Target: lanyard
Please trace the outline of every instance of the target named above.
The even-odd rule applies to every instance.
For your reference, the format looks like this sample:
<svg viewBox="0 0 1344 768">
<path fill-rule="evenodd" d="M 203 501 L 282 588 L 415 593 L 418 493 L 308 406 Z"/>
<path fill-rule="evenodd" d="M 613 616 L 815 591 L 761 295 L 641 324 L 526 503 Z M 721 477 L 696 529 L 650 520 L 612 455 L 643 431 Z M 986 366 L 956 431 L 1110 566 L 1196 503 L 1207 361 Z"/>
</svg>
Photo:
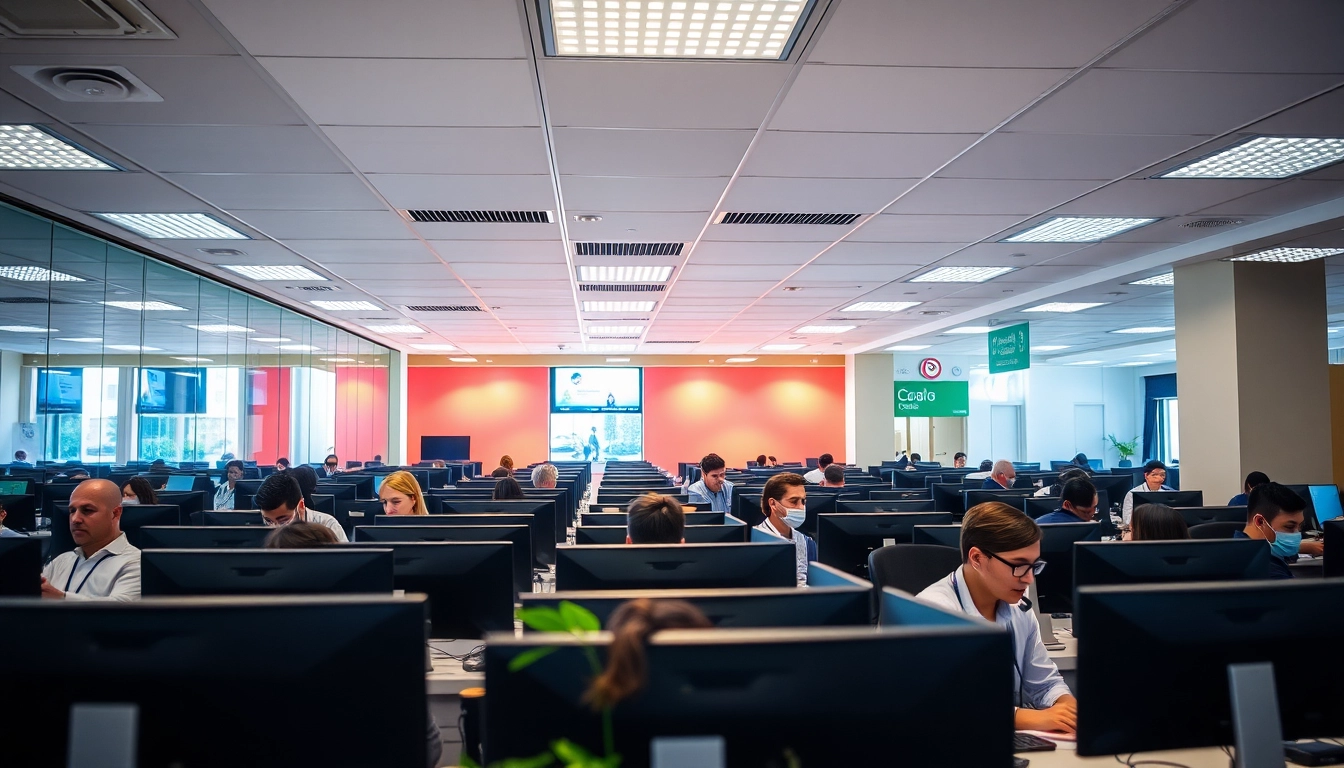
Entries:
<svg viewBox="0 0 1344 768">
<path fill-rule="evenodd" d="M 105 556 L 97 560 L 89 569 L 80 584 L 75 588 L 74 593 L 78 595 L 93 573 L 102 563 L 115 555 L 109 551 Z M 67 579 L 64 592 L 70 592 L 70 588 L 78 563 L 76 563 L 73 567 Z"/>
<path fill-rule="evenodd" d="M 1012 645 L 1013 661 L 1014 670 L 1017 676 L 1019 684 L 1017 694 L 1018 698 L 1017 705 L 1022 706 L 1025 699 L 1024 694 L 1025 681 L 1018 655 L 1015 632 L 1012 625 L 1012 618 L 1009 618 L 1006 628 Z M 963 612 L 969 614 L 966 608 L 960 592 L 955 570 L 952 575 L 952 586 Z M 973 615 L 980 616 L 978 609 Z"/>
</svg>

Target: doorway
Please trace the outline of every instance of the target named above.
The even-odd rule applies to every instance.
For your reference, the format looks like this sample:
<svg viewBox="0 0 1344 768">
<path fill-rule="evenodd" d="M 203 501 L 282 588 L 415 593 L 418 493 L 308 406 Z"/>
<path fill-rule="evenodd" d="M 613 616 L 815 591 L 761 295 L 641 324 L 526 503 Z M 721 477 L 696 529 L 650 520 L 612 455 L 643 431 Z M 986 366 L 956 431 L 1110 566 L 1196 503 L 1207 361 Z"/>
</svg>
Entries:
<svg viewBox="0 0 1344 768">
<path fill-rule="evenodd" d="M 990 441 L 993 460 L 1005 459 L 1011 461 L 1021 461 L 1024 451 L 1022 437 L 1022 405 L 990 405 Z"/>
</svg>

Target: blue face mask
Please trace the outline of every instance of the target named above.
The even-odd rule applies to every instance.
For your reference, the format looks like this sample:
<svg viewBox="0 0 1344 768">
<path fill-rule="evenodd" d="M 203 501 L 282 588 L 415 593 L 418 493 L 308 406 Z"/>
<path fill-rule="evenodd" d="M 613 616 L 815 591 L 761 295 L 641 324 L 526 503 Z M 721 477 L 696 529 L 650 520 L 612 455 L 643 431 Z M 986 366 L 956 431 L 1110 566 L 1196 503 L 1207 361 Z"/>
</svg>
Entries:
<svg viewBox="0 0 1344 768">
<path fill-rule="evenodd" d="M 1302 534 L 1299 532 L 1287 533 L 1289 532 L 1276 531 L 1276 538 L 1271 544 L 1271 550 L 1272 554 L 1280 558 L 1286 559 L 1298 555 L 1302 538 Z"/>
<path fill-rule="evenodd" d="M 806 516 L 806 509 L 785 509 L 785 513 L 784 518 L 786 523 L 792 528 L 796 530 L 804 523 Z"/>
</svg>

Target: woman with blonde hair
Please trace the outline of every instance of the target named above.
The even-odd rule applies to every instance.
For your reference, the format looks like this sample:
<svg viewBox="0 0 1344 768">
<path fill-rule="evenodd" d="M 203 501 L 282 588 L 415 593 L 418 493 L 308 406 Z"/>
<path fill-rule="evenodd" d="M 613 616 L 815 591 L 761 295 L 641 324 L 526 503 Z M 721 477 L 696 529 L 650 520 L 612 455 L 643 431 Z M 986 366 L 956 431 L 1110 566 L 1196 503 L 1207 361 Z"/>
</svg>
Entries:
<svg viewBox="0 0 1344 768">
<path fill-rule="evenodd" d="M 385 477 L 379 489 L 379 497 L 383 505 L 383 513 L 387 515 L 428 515 L 426 503 L 421 489 L 415 477 L 409 471 L 401 470 L 389 474 Z"/>
</svg>

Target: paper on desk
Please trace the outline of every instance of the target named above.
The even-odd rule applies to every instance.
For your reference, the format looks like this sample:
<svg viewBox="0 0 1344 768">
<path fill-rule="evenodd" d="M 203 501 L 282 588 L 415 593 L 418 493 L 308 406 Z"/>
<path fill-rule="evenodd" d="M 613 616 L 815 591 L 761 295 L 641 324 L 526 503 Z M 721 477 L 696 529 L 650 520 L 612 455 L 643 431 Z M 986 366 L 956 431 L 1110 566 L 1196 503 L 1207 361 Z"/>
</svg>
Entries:
<svg viewBox="0 0 1344 768">
<path fill-rule="evenodd" d="M 1025 733 L 1045 739 L 1054 742 L 1059 750 L 1076 750 L 1076 736 L 1054 732 L 1031 730 L 1020 730 L 1019 732 Z"/>
</svg>

